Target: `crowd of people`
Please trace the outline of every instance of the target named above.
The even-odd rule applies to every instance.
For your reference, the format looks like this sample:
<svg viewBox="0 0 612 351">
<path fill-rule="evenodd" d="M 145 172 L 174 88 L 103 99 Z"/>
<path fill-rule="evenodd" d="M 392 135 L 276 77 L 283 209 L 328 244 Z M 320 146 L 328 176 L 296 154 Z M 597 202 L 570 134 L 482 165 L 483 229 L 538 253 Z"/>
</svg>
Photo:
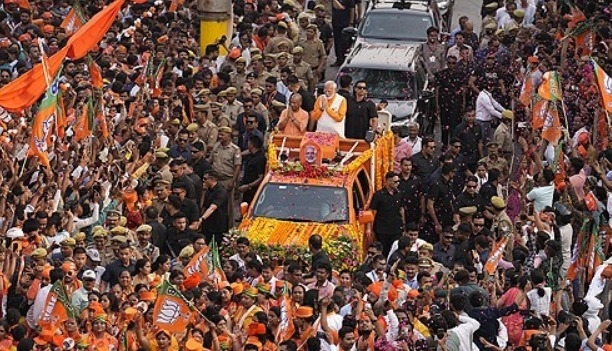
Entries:
<svg viewBox="0 0 612 351">
<path fill-rule="evenodd" d="M 612 347 L 608 280 L 612 277 L 609 214 L 612 210 L 612 129 L 601 95 L 612 94 L 609 77 L 602 90 L 598 87 L 593 62 L 612 74 L 612 5 L 605 1 L 483 1 L 481 19 L 463 16 L 450 34 L 431 27 L 418 55 L 436 94 L 434 114 L 439 123 L 441 138 L 425 135 L 416 121 L 392 129 L 395 139 L 394 171 L 385 175 L 384 187 L 373 194 L 367 209 L 374 210 L 373 235 L 357 265 L 348 269 L 333 266 L 320 235 L 309 236 L 309 257 L 263 256 L 245 236 L 230 241 L 227 234 L 240 218 L 237 202 L 253 200 L 266 172 L 266 143 L 272 131 L 298 137 L 311 130 L 362 140 L 378 130 L 378 112 L 385 109 L 385 101 L 370 101 L 366 81 L 352 81 L 349 74 L 325 83 L 330 55 L 340 66 L 348 49 L 342 28 L 359 24 L 368 2 L 348 0 L 234 0 L 234 34 L 200 48 L 198 0 L 127 2 L 101 42 L 83 59 L 65 61 L 58 79 L 62 112 L 67 120 L 65 131 L 51 133 L 47 168 L 29 152 L 37 104 L 21 112 L 0 114 L 0 350 L 113 350 L 312 351 L 607 350 Z M 65 19 L 76 16 L 84 22 L 112 1 L 4 0 L 0 10 L 0 87 L 4 87 L 65 46 L 74 29 Z M 539 88 L 553 71 L 561 78 L 560 139 L 550 142 L 532 122 Z M 194 312 L 184 331 L 160 328 L 160 320 L 177 311 L 155 307 L 167 283 Z M 217 243 L 223 280 L 198 279 L 186 267 Z M 82 139 L 76 125 L 94 108 L 99 111 L 89 135 Z M 67 314 L 55 314 L 56 296 L 64 296 Z M 102 87 L 95 82 L 98 69 Z"/>
</svg>

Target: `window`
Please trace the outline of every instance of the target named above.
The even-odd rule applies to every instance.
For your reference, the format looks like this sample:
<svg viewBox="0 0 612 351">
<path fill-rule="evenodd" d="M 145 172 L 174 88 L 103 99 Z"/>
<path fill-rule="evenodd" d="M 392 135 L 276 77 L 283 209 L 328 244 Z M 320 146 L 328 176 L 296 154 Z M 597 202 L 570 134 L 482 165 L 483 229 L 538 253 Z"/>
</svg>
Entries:
<svg viewBox="0 0 612 351">
<path fill-rule="evenodd" d="M 299 184 L 291 184 L 269 183 L 264 186 L 255 204 L 253 215 L 255 217 L 263 217 L 302 222 L 341 223 L 347 223 L 349 218 L 348 209 L 348 196 L 345 188 L 325 186 L 314 186 Z"/>
<path fill-rule="evenodd" d="M 345 67 L 340 74 L 348 74 L 352 77 L 354 82 L 364 80 L 368 87 L 368 97 L 382 99 L 382 98 L 399 100 L 406 99 L 412 99 L 416 98 L 415 93 L 416 88 L 414 74 L 412 72 L 392 70 Z"/>
<path fill-rule="evenodd" d="M 427 29 L 434 25 L 430 16 L 426 13 L 412 13 L 404 11 L 392 12 L 371 12 L 365 17 L 363 26 L 360 31 L 360 37 L 366 38 L 405 41 L 416 41 L 423 42 L 427 40 Z"/>
</svg>

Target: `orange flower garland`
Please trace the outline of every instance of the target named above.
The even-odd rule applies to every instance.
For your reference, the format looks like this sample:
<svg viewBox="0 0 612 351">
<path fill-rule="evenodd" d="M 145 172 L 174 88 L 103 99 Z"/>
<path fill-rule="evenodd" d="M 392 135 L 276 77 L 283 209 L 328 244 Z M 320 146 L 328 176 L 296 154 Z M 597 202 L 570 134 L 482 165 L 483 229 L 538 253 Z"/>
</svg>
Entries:
<svg viewBox="0 0 612 351">
<path fill-rule="evenodd" d="M 280 166 L 277 155 L 276 148 L 274 144 L 275 143 L 270 142 L 268 146 L 267 154 L 268 158 L 268 166 L 270 170 L 275 170 L 279 168 Z"/>
<path fill-rule="evenodd" d="M 310 235 L 315 234 L 321 235 L 324 240 L 330 241 L 342 235 L 347 235 L 355 240 L 358 252 L 360 252 L 363 240 L 359 225 L 346 225 L 315 223 L 307 223 L 283 221 L 269 218 L 259 217 L 254 219 L 249 219 L 242 222 L 239 229 L 245 231 L 247 237 L 256 243 L 272 245 L 291 246 L 307 246 Z"/>
<path fill-rule="evenodd" d="M 370 160 L 373 154 L 373 149 L 369 149 L 365 151 L 359 156 L 347 165 L 344 166 L 342 172 L 346 174 L 348 174 L 352 173 L 361 167 L 366 162 Z"/>
</svg>

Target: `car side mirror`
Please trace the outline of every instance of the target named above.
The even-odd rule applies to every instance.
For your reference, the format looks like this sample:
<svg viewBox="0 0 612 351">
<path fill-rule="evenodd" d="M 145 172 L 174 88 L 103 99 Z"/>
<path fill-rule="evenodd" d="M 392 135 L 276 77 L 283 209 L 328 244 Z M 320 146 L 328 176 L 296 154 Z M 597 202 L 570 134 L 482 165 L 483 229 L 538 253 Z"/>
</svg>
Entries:
<svg viewBox="0 0 612 351">
<path fill-rule="evenodd" d="M 347 27 L 342 30 L 342 33 L 351 35 L 352 36 L 356 35 L 357 33 L 357 29 L 353 27 Z"/>
<path fill-rule="evenodd" d="M 434 98 L 434 96 L 435 96 L 433 91 L 425 90 L 424 89 L 421 93 L 421 95 L 420 99 L 422 100 L 426 100 Z"/>
<path fill-rule="evenodd" d="M 374 215 L 372 211 L 368 210 L 361 212 L 358 219 L 359 223 L 364 224 L 372 223 L 374 220 Z"/>
<path fill-rule="evenodd" d="M 246 202 L 242 202 L 240 205 L 240 210 L 241 214 L 243 217 L 247 215 L 249 206 L 250 205 Z"/>
</svg>

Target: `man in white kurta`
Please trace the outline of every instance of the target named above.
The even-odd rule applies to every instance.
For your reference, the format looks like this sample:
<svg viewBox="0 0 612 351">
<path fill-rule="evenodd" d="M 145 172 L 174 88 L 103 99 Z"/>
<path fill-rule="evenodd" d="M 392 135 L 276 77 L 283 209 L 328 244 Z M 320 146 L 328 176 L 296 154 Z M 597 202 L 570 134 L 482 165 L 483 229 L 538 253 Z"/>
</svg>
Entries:
<svg viewBox="0 0 612 351">
<path fill-rule="evenodd" d="M 317 126 L 316 131 L 319 132 L 333 133 L 338 134 L 341 138 L 345 138 L 345 121 L 347 106 L 347 102 L 345 98 L 335 92 L 337 88 L 336 83 L 332 81 L 325 82 L 324 95 L 319 96 L 316 101 L 314 109 L 311 116 L 314 121 L 317 121 Z"/>
</svg>

